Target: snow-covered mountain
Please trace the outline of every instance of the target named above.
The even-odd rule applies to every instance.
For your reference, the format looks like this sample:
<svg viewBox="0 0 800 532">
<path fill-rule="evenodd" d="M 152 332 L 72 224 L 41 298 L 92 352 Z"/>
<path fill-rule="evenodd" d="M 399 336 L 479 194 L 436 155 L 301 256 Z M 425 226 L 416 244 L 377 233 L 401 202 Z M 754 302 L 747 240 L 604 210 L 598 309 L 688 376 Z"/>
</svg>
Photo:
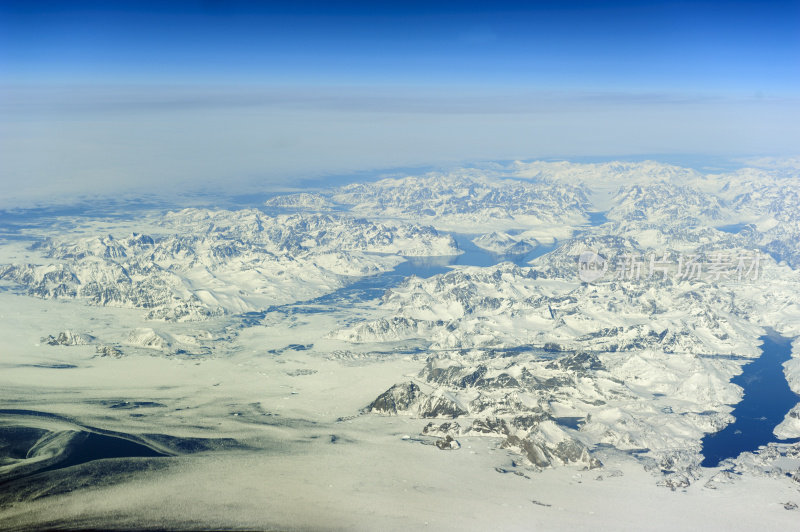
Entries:
<svg viewBox="0 0 800 532">
<path fill-rule="evenodd" d="M 299 210 L 312 212 L 317 211 L 329 211 L 335 206 L 329 199 L 318 193 L 308 193 L 304 192 L 292 194 L 275 196 L 264 203 L 265 207 L 279 208 L 289 210 Z"/>
<path fill-rule="evenodd" d="M 775 180 L 771 182 L 750 183 L 748 191 L 736 195 L 731 201 L 731 205 L 753 222 L 749 232 L 756 243 L 762 246 L 778 260 L 784 260 L 794 268 L 800 268 L 800 176 L 794 178 Z"/>
<path fill-rule="evenodd" d="M 341 287 L 358 277 L 376 274 L 391 269 L 404 259 L 399 256 L 448 255 L 460 253 L 452 236 L 438 234 L 434 229 L 410 225 L 390 226 L 347 217 L 324 215 L 286 215 L 271 217 L 256 210 L 222 211 L 188 209 L 165 215 L 159 222 L 164 231 L 158 235 L 132 234 L 123 238 L 111 236 L 89 237 L 73 240 L 47 239 L 34 247 L 43 256 L 43 264 L 11 264 L 0 267 L 0 278 L 12 281 L 25 288 L 28 294 L 46 298 L 75 298 L 99 305 L 146 308 L 148 318 L 183 321 L 262 309 L 272 305 L 313 298 Z"/>
<path fill-rule="evenodd" d="M 520 178 L 535 180 L 547 180 L 573 184 L 583 183 L 592 188 L 612 187 L 614 189 L 632 184 L 645 185 L 660 182 L 669 182 L 677 184 L 696 182 L 704 178 L 703 174 L 692 169 L 650 160 L 639 162 L 614 161 L 601 163 L 577 163 L 565 161 L 534 161 L 528 162 L 516 161 L 504 169 L 504 173 Z"/>
<path fill-rule="evenodd" d="M 541 180 L 518 179 L 506 172 L 487 173 L 471 169 L 461 169 L 448 173 L 437 173 L 399 178 L 387 178 L 374 182 L 356 183 L 310 195 L 294 194 L 272 198 L 267 204 L 273 206 L 302 208 L 306 204 L 312 205 L 312 211 L 335 205 L 356 215 L 376 219 L 394 219 L 415 221 L 441 228 L 468 233 L 480 232 L 486 227 L 506 228 L 560 225 L 570 227 L 580 225 L 586 221 L 586 211 L 590 205 L 584 186 Z"/>
<path fill-rule="evenodd" d="M 628 185 L 620 187 L 611 201 L 613 206 L 605 215 L 610 220 L 636 221 L 656 225 L 720 225 L 733 217 L 733 213 L 726 211 L 719 198 L 688 186 L 664 182 L 642 185 Z"/>
<path fill-rule="evenodd" d="M 460 176 L 456 174 L 381 180 L 373 183 L 347 185 L 334 193 L 333 198 L 337 203 L 350 205 L 352 210 L 364 215 L 443 220 L 453 217 L 461 217 L 476 223 L 493 219 L 509 219 L 523 217 L 530 223 L 573 223 L 581 219 L 589 203 L 584 190 L 576 186 L 542 182 L 527 182 L 515 180 L 495 180 L 477 177 Z"/>
<path fill-rule="evenodd" d="M 691 352 L 696 354 L 753 353 L 751 342 L 740 343 L 739 337 L 750 337 L 754 331 L 746 322 L 764 320 L 764 313 L 788 304 L 786 287 L 798 287 L 798 274 L 787 268 L 782 269 L 768 256 L 761 257 L 761 286 L 756 283 L 706 272 L 706 278 L 695 278 L 685 266 L 683 275 L 678 276 L 676 260 L 670 271 L 649 273 L 649 264 L 641 247 L 634 241 L 620 237 L 585 237 L 562 245 L 559 249 L 534 261 L 532 267 L 521 267 L 508 263 L 487 268 L 465 267 L 427 279 L 413 278 L 386 293 L 381 306 L 388 315 L 337 331 L 333 337 L 352 342 L 387 341 L 423 337 L 436 349 L 557 344 L 565 350 L 615 351 L 636 348 L 655 348 L 670 352 Z M 585 283 L 579 279 L 578 260 L 581 251 L 605 248 L 615 254 L 606 257 L 614 265 L 599 282 Z M 622 267 L 621 262 L 632 252 L 639 252 L 638 267 Z"/>
<path fill-rule="evenodd" d="M 777 443 L 724 460 L 718 467 L 702 467 L 704 439 L 730 426 L 749 384 L 737 379 L 762 352 L 759 339 L 770 327 L 793 342 L 792 358 L 779 367 L 791 389 L 800 394 L 800 179 L 797 163 L 762 162 L 755 168 L 711 174 L 649 161 L 638 163 L 518 162 L 486 165 L 275 196 L 256 210 L 189 209 L 116 213 L 108 218 L 47 213 L 34 220 L 12 213 L 0 221 L 0 367 L 0 445 L 0 511 L 23 516 L 67 508 L 95 508 L 105 474 L 123 508 L 143 497 L 172 497 L 188 485 L 215 485 L 207 497 L 214 500 L 219 479 L 232 486 L 219 503 L 228 510 L 231 501 L 287 500 L 286 487 L 305 509 L 307 496 L 342 506 L 343 512 L 372 514 L 374 489 L 402 509 L 412 499 L 427 517 L 452 500 L 488 498 L 505 515 L 519 506 L 518 529 L 550 513 L 558 526 L 569 512 L 594 527 L 594 512 L 624 496 L 647 522 L 654 505 L 677 504 L 663 486 L 695 505 L 697 514 L 738 504 L 791 516 L 800 478 L 800 443 Z M 44 471 L 65 457 L 87 457 L 100 435 L 150 451 Z M 800 404 L 789 406 L 773 433 L 779 438 L 800 438 Z M 158 462 L 151 453 L 180 456 Z M 543 254 L 524 264 L 537 246 Z"/>
<path fill-rule="evenodd" d="M 475 245 L 490 252 L 500 255 L 524 255 L 534 250 L 536 246 L 525 240 L 519 240 L 506 233 L 500 232 L 491 232 L 493 233 L 484 234 L 472 240 Z"/>
<path fill-rule="evenodd" d="M 412 278 L 386 293 L 380 305 L 384 315 L 332 332 L 332 337 L 355 344 L 425 340 L 432 351 L 416 382 L 397 384 L 369 406 L 367 411 L 428 417 L 452 416 L 462 428 L 451 436 L 472 434 L 476 424 L 493 437 L 506 438 L 503 445 L 515 448 L 535 466 L 580 462 L 590 468 L 596 459 L 590 450 L 608 444 L 617 449 L 648 449 L 641 459 L 677 476 L 669 482 L 690 481 L 700 465 L 699 439 L 706 433 L 717 431 L 729 422 L 726 405 L 738 402 L 738 390 L 730 381 L 747 357 L 759 356 L 758 339 L 763 324 L 776 324 L 786 335 L 800 334 L 800 307 L 795 301 L 800 289 L 800 273 L 777 263 L 765 253 L 761 258 L 759 278 L 746 279 L 707 272 L 705 277 L 666 271 L 650 275 L 645 257 L 653 242 L 666 243 L 676 254 L 690 244 L 700 244 L 698 256 L 711 257 L 719 249 L 744 256 L 749 250 L 725 247 L 745 240 L 716 230 L 686 229 L 673 235 L 673 228 L 684 223 L 674 217 L 657 239 L 647 235 L 645 245 L 634 238 L 635 231 L 625 229 L 626 236 L 602 235 L 620 225 L 606 224 L 597 235 L 586 234 L 563 243 L 558 249 L 533 261 L 530 268 L 507 263 L 485 268 L 465 267 L 427 279 Z M 578 258 L 587 250 L 601 250 L 612 265 L 629 256 L 641 257 L 640 270 L 609 270 L 605 277 L 586 283 L 579 279 Z M 579 430 L 559 425 L 558 417 L 582 418 Z M 707 239 L 691 234 L 699 230 Z"/>
</svg>

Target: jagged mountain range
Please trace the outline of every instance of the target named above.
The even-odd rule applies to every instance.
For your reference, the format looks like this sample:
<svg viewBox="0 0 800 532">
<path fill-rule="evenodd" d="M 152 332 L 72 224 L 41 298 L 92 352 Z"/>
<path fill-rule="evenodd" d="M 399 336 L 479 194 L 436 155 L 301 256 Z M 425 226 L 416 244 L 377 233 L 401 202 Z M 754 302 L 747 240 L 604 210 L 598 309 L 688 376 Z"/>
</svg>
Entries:
<svg viewBox="0 0 800 532">
<path fill-rule="evenodd" d="M 458 450 L 458 437 L 481 435 L 494 438 L 538 468 L 571 464 L 597 468 L 608 451 L 631 452 L 674 487 L 695 479 L 700 464 L 700 437 L 731 422 L 729 405 L 738 402 L 742 390 L 729 382 L 747 360 L 759 354 L 757 339 L 767 323 L 788 336 L 800 334 L 800 187 L 796 172 L 743 171 L 713 175 L 650 162 L 579 165 L 563 163 L 523 163 L 353 184 L 325 191 L 275 196 L 266 202 L 267 211 L 184 209 L 148 221 L 156 230 L 147 234 L 45 239 L 33 247 L 41 261 L 0 265 L 0 278 L 34 296 L 144 309 L 149 320 L 189 321 L 265 309 L 330 293 L 359 278 L 392 270 L 404 257 L 460 254 L 453 236 L 439 230 L 459 228 L 478 246 L 502 254 L 527 253 L 540 243 L 537 236 L 558 227 L 565 232 L 556 249 L 525 266 L 503 263 L 487 267 L 458 267 L 428 278 L 411 276 L 342 327 L 319 333 L 337 345 L 424 344 L 423 368 L 414 377 L 404 377 L 365 405 L 364 413 L 420 417 L 420 434 L 441 438 L 441 449 Z M 735 261 L 762 252 L 759 274 L 743 280 L 734 272 L 713 279 L 706 264 L 702 279 L 674 272 L 679 258 L 694 255 L 705 264 L 720 253 Z M 216 338 L 138 327 L 122 343 L 161 353 L 188 348 L 203 354 Z M 602 278 L 587 283 L 580 278 L 578 258 L 586 251 L 603 255 L 610 268 Z M 88 335 L 67 331 L 41 340 L 56 345 L 81 345 L 94 342 Z M 670 261 L 673 270 L 650 277 L 648 257 Z M 784 435 L 800 435 L 796 406 L 780 429 Z M 639 261 L 640 273 L 617 269 L 626 256 Z M 101 356 L 118 356 L 117 346 L 96 345 Z M 590 226 L 590 213 L 603 209 L 606 220 Z M 798 364 L 786 364 L 793 386 L 797 387 Z M 717 229 L 735 222 L 743 223 L 742 231 Z"/>
<path fill-rule="evenodd" d="M 460 253 L 453 238 L 429 228 L 405 224 L 392 226 L 344 216 L 294 214 L 271 217 L 257 210 L 225 211 L 188 209 L 168 214 L 158 221 L 163 229 L 160 235 L 133 234 L 118 239 L 111 235 L 67 240 L 49 238 L 35 245 L 33 249 L 41 254 L 43 263 L 0 265 L 0 277 L 23 287 L 28 294 L 46 298 L 76 298 L 95 304 L 142 308 L 150 319 L 195 320 L 224 314 L 259 310 L 272 305 L 312 298 L 334 290 L 359 277 L 389 270 L 404 259 L 399 256 L 444 255 Z"/>
</svg>

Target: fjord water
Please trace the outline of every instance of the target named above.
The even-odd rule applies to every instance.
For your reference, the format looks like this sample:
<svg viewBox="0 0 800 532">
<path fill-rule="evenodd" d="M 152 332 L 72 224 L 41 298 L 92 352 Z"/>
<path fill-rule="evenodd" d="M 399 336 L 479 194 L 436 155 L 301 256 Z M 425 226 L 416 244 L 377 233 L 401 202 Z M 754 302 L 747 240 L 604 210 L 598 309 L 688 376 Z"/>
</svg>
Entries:
<svg viewBox="0 0 800 532">
<path fill-rule="evenodd" d="M 732 382 L 742 387 L 744 392 L 743 400 L 732 411 L 735 421 L 720 431 L 705 436 L 702 441 L 702 452 L 704 459 L 700 465 L 706 467 L 715 467 L 723 460 L 736 457 L 743 452 L 751 452 L 768 443 L 780 441 L 773 433 L 774 428 L 782 422 L 788 411 L 800 401 L 800 397 L 791 391 L 785 377 L 782 364 L 791 358 L 791 340 L 780 336 L 772 330 L 766 335 L 761 337 L 763 354 L 755 360 L 745 365 L 741 374 L 733 378 Z M 787 443 L 800 440 L 796 438 L 783 441 Z"/>
<path fill-rule="evenodd" d="M 528 262 L 555 249 L 557 242 L 546 245 L 539 245 L 527 254 L 505 255 L 492 253 L 475 245 L 471 239 L 478 235 L 453 234 L 459 249 L 464 252 L 460 255 L 429 257 L 405 257 L 405 261 L 389 271 L 360 279 L 331 293 L 309 301 L 285 305 L 280 308 L 295 307 L 309 305 L 338 305 L 361 301 L 367 301 L 381 297 L 387 289 L 397 286 L 412 275 L 423 278 L 427 278 L 451 271 L 453 266 L 472 266 L 487 267 L 510 261 L 519 266 L 527 266 Z M 273 307 L 269 311 L 277 309 Z"/>
</svg>

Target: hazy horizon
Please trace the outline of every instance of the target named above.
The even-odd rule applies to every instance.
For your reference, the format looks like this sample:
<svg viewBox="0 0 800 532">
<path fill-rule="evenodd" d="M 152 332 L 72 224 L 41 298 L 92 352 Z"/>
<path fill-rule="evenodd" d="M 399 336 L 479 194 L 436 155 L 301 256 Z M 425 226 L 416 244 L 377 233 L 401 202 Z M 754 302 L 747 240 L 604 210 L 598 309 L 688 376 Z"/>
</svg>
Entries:
<svg viewBox="0 0 800 532">
<path fill-rule="evenodd" d="M 3 3 L 0 7 L 0 173 L 7 202 L 42 201 L 62 195 L 134 193 L 293 184 L 296 180 L 401 167 L 438 166 L 497 160 L 686 154 L 727 158 L 796 155 L 800 141 L 799 40 L 793 24 L 799 12 L 796 3 L 736 3 L 722 8 L 713 3 L 635 2 L 552 2 L 448 5 L 416 2 L 383 4 L 300 2 L 287 5 L 189 1 L 163 4 L 148 2 Z"/>
</svg>

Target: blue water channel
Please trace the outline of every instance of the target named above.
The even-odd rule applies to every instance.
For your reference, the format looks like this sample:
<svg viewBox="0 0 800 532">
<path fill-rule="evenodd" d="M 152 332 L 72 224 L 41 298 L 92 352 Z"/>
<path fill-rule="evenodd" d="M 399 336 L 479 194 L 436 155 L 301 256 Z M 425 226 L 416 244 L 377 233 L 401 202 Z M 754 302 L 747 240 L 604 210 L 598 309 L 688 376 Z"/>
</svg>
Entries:
<svg viewBox="0 0 800 532">
<path fill-rule="evenodd" d="M 791 340 L 777 335 L 773 330 L 761 338 L 763 355 L 744 366 L 741 374 L 733 378 L 732 382 L 742 387 L 744 391 L 744 398 L 736 406 L 732 413 L 736 420 L 721 431 L 705 436 L 702 441 L 702 452 L 704 459 L 700 465 L 707 467 L 716 467 L 723 460 L 736 457 L 743 452 L 751 452 L 768 443 L 780 441 L 787 443 L 798 442 L 800 438 L 780 440 L 773 434 L 774 428 L 782 422 L 788 411 L 800 401 L 800 397 L 789 388 L 782 365 L 791 358 Z"/>
<path fill-rule="evenodd" d="M 256 320 L 271 312 L 297 312 L 304 313 L 327 312 L 331 306 L 342 307 L 355 303 L 373 300 L 382 297 L 386 290 L 398 286 L 405 280 L 412 275 L 422 278 L 426 278 L 451 271 L 454 266 L 477 266 L 484 267 L 491 266 L 504 262 L 511 262 L 520 266 L 527 266 L 528 262 L 555 249 L 557 242 L 547 245 L 539 245 L 527 254 L 505 255 L 492 253 L 475 245 L 471 240 L 478 235 L 452 234 L 462 254 L 458 255 L 431 257 L 403 257 L 407 259 L 392 270 L 375 275 L 362 278 L 329 294 L 307 301 L 271 307 L 263 312 L 248 313 L 244 315 L 245 320 Z"/>
<path fill-rule="evenodd" d="M 552 244 L 540 244 L 526 254 L 496 254 L 476 246 L 472 240 L 481 235 L 472 234 L 450 233 L 456 241 L 458 247 L 463 253 L 459 255 L 432 257 L 405 257 L 406 261 L 400 264 L 393 270 L 376 275 L 363 278 L 332 293 L 301 304 L 328 305 L 338 305 L 361 301 L 367 301 L 381 297 L 387 289 L 397 286 L 412 275 L 422 278 L 427 278 L 450 271 L 455 266 L 468 266 L 489 267 L 505 262 L 511 262 L 519 266 L 529 266 L 529 262 L 554 250 L 559 245 L 555 239 Z M 598 226 L 608 222 L 605 212 L 588 212 L 588 226 Z M 518 235 L 522 230 L 508 230 L 509 235 Z M 266 312 L 275 310 L 274 306 Z"/>
<path fill-rule="evenodd" d="M 737 223 L 716 227 L 717 230 L 731 234 L 740 234 L 748 230 L 752 231 L 755 230 L 754 224 L 750 223 L 740 222 L 742 223 Z"/>
</svg>

